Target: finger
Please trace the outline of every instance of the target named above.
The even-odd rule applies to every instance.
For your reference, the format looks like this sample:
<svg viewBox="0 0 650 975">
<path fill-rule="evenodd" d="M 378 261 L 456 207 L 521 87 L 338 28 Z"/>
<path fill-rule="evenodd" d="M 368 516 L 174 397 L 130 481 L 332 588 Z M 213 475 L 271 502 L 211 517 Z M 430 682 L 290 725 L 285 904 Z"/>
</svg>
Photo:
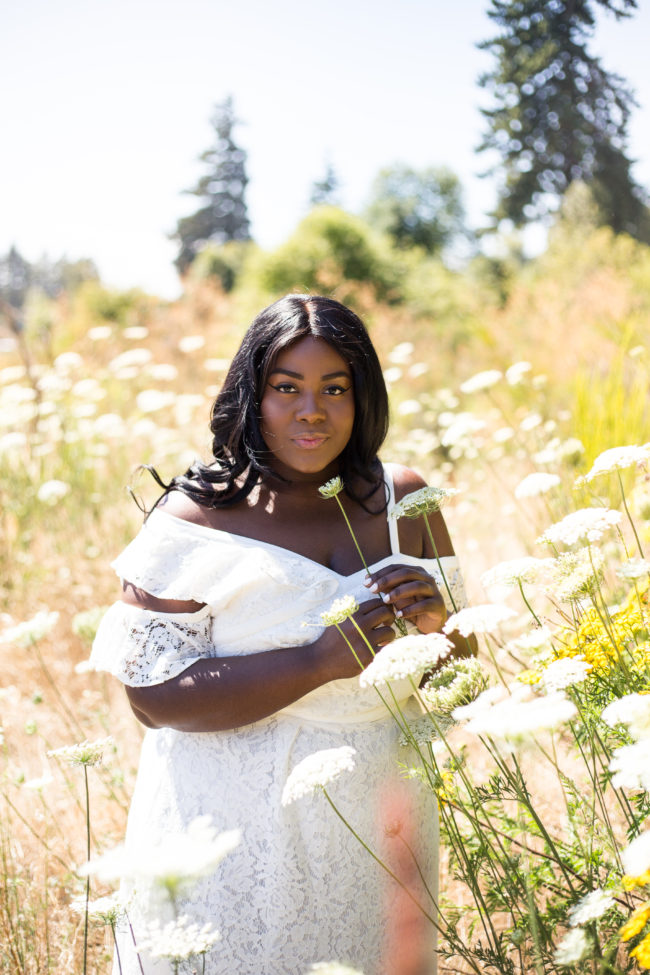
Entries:
<svg viewBox="0 0 650 975">
<path fill-rule="evenodd" d="M 425 580 L 429 580 L 433 581 L 432 577 L 423 569 L 417 566 L 397 565 L 393 565 L 381 570 L 369 577 L 368 577 L 365 584 L 371 592 L 379 594 L 386 592 L 399 585 L 410 581 Z"/>
<path fill-rule="evenodd" d="M 430 599 L 430 598 L 442 600 L 442 596 L 434 580 L 430 578 L 412 581 L 399 585 L 381 594 L 382 599 L 402 608 L 402 605 L 415 600 Z"/>
<path fill-rule="evenodd" d="M 396 608 L 395 615 L 396 618 L 416 619 L 421 616 L 425 615 L 442 623 L 447 619 L 447 612 L 445 604 L 442 600 L 430 599 L 412 602 L 400 608 Z"/>
</svg>

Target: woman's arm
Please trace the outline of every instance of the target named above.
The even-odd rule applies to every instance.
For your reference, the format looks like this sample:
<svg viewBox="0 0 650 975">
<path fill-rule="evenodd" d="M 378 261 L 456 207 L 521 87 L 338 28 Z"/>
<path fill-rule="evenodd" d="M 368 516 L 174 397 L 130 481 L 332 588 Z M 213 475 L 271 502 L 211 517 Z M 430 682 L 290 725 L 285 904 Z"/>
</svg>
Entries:
<svg viewBox="0 0 650 975">
<path fill-rule="evenodd" d="M 175 677 L 158 684 L 126 687 L 128 699 L 138 720 L 149 728 L 171 727 L 177 730 L 192 732 L 229 730 L 268 717 L 299 699 L 312 690 L 334 679 L 356 676 L 362 669 L 336 627 L 328 627 L 320 638 L 311 644 L 277 649 L 240 656 L 210 657 L 197 661 Z M 362 604 L 354 618 L 376 651 L 395 637 L 391 627 L 395 611 L 376 597 Z M 202 608 L 200 603 L 159 599 L 125 582 L 123 597 L 125 602 L 159 613 L 193 613 Z M 340 625 L 364 668 L 370 663 L 372 655 L 349 619 Z"/>
</svg>

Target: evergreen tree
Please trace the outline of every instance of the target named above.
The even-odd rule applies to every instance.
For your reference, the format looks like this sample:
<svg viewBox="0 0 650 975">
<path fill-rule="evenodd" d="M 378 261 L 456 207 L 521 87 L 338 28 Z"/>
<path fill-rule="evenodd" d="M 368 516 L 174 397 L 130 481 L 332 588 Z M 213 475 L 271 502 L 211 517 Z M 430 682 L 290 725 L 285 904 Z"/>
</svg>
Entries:
<svg viewBox="0 0 650 975">
<path fill-rule="evenodd" d="M 201 200 L 202 206 L 192 215 L 179 219 L 172 238 L 179 242 L 179 253 L 174 263 L 181 274 L 185 272 L 201 249 L 208 243 L 222 244 L 232 240 L 245 241 L 250 240 L 250 230 L 245 194 L 248 179 L 246 173 L 246 153 L 234 142 L 232 133 L 237 121 L 234 115 L 232 99 L 229 97 L 215 106 L 211 121 L 215 134 L 214 144 L 199 157 L 207 169 L 194 188 L 187 191 Z"/>
<path fill-rule="evenodd" d="M 500 29 L 499 35 L 478 46 L 495 54 L 496 66 L 479 80 L 492 95 L 495 106 L 482 110 L 490 127 L 479 150 L 496 150 L 503 160 L 490 171 L 502 173 L 498 204 L 491 216 L 495 225 L 507 218 L 517 227 L 552 212 L 569 185 L 577 179 L 589 184 L 605 224 L 636 236 L 644 236 L 648 218 L 644 193 L 631 177 L 631 161 L 626 153 L 627 127 L 634 98 L 621 77 L 606 71 L 597 58 L 588 53 L 587 43 L 595 25 L 595 10 L 598 5 L 619 18 L 627 16 L 636 8 L 636 0 L 492 0 L 488 15 Z"/>
<path fill-rule="evenodd" d="M 370 201 L 365 211 L 365 217 L 369 224 L 377 230 L 390 236 L 398 247 L 420 246 L 429 253 L 438 253 L 460 236 L 468 236 L 464 223 L 465 216 L 459 180 L 453 172 L 445 167 L 431 167 L 421 170 L 416 170 L 402 164 L 397 164 L 381 170 L 373 182 Z"/>
<path fill-rule="evenodd" d="M 338 205 L 338 198 L 339 180 L 332 164 L 328 162 L 326 166 L 325 173 L 321 180 L 314 181 L 310 195 L 310 206 L 329 205 Z"/>
</svg>

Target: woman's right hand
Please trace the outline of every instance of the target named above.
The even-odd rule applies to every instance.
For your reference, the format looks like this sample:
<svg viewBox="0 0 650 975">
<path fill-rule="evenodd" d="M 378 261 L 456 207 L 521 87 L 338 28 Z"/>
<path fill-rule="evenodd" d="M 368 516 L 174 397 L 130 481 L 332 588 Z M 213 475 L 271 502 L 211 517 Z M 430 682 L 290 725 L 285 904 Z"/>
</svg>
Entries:
<svg viewBox="0 0 650 975">
<path fill-rule="evenodd" d="M 374 598 L 363 602 L 352 618 L 345 619 L 341 624 L 328 626 L 323 634 L 313 645 L 329 675 L 327 680 L 358 676 L 360 672 L 368 666 L 377 652 L 396 638 L 392 625 L 395 620 L 394 609 L 379 598 Z"/>
</svg>

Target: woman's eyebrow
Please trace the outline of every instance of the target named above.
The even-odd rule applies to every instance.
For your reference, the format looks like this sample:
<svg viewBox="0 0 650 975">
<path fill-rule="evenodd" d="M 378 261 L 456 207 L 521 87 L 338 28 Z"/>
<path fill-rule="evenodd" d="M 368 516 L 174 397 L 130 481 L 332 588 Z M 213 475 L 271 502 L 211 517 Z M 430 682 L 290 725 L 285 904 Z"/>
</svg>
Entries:
<svg viewBox="0 0 650 975">
<path fill-rule="evenodd" d="M 293 378 L 304 379 L 303 374 L 284 368 L 275 368 L 268 374 L 271 376 L 279 373 L 290 376 Z M 340 377 L 350 378 L 350 373 L 346 370 L 339 370 L 334 372 L 322 375 L 320 379 L 324 380 Z"/>
</svg>

